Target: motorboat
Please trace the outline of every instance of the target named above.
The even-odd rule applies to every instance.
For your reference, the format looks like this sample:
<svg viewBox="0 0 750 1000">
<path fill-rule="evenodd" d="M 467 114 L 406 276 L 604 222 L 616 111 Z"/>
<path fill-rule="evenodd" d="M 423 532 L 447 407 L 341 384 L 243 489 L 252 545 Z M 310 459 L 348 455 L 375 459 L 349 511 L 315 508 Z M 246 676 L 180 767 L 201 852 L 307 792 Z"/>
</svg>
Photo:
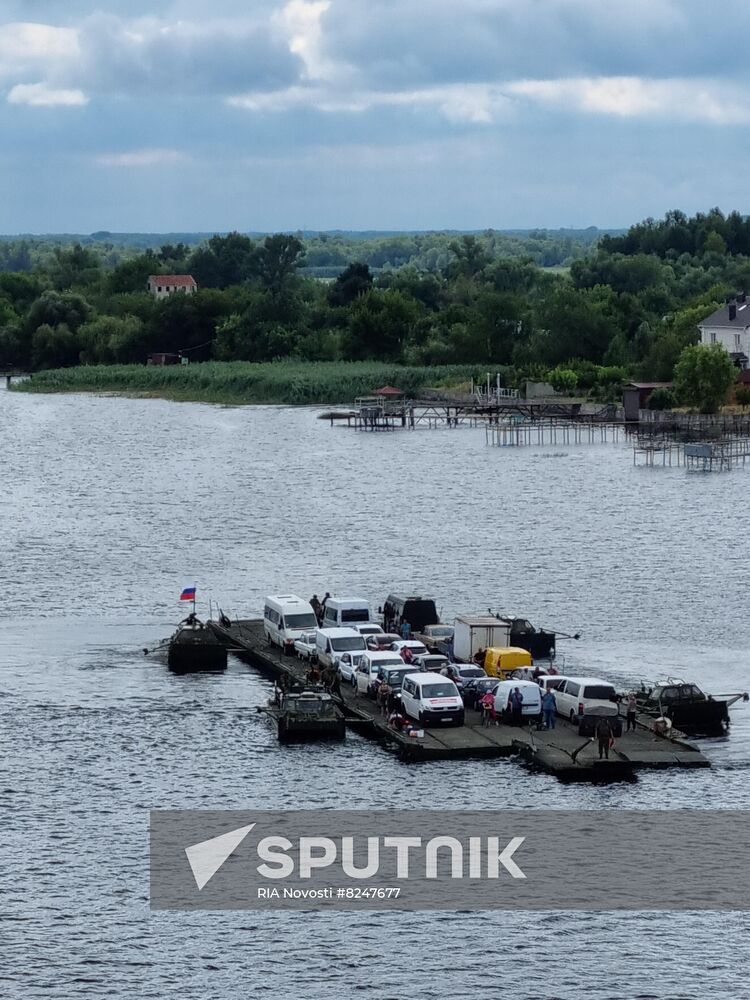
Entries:
<svg viewBox="0 0 750 1000">
<path fill-rule="evenodd" d="M 639 712 L 656 718 L 669 719 L 674 727 L 684 732 L 722 732 L 727 730 L 730 721 L 729 707 L 737 701 L 748 701 L 748 693 L 714 696 L 704 693 L 696 683 L 677 678 L 670 677 L 649 687 L 644 686 L 635 693 Z"/>
</svg>

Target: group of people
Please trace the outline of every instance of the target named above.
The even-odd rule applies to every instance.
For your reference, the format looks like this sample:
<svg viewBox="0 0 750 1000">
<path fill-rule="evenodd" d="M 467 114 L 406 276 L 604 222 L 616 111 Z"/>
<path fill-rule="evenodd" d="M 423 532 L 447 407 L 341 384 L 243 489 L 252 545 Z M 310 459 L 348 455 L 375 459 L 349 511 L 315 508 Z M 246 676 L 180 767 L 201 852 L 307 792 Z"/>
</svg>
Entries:
<svg viewBox="0 0 750 1000">
<path fill-rule="evenodd" d="M 327 692 L 336 695 L 340 695 L 340 677 L 338 671 L 335 666 L 329 665 L 321 669 L 317 662 L 313 662 L 307 670 L 306 679 L 307 684 L 311 686 L 323 685 Z"/>
<path fill-rule="evenodd" d="M 516 726 L 522 725 L 523 719 L 523 707 L 524 699 L 522 691 L 517 685 L 511 692 L 509 696 L 506 710 L 510 724 Z M 479 704 L 482 714 L 483 726 L 498 724 L 494 692 L 490 690 L 485 693 L 480 700 Z M 549 724 L 543 697 L 542 704 L 547 728 L 554 728 L 554 713 L 557 705 L 552 695 L 552 722 Z"/>
<path fill-rule="evenodd" d="M 312 663 L 306 672 L 305 684 L 310 687 L 316 687 L 323 686 L 328 693 L 340 696 L 340 678 L 336 669 L 330 665 L 321 670 L 317 663 Z M 276 682 L 277 697 L 293 690 L 301 690 L 303 686 L 301 681 L 297 681 L 285 673 L 281 673 Z"/>
</svg>

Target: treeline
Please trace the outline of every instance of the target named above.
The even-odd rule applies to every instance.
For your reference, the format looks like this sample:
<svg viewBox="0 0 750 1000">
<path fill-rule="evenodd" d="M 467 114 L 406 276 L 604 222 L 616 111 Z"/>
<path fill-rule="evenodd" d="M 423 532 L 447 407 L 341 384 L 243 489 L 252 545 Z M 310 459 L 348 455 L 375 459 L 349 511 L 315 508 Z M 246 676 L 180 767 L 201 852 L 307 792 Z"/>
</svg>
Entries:
<svg viewBox="0 0 750 1000">
<path fill-rule="evenodd" d="M 453 232 L 324 232 L 291 234 L 305 244 L 306 256 L 303 272 L 315 276 L 335 277 L 351 262 L 367 264 L 373 272 L 412 265 L 421 270 L 437 272 L 443 269 L 451 259 L 451 243 L 463 235 L 471 235 L 480 240 L 491 258 L 527 258 L 543 267 L 567 266 L 588 253 L 603 231 L 590 227 L 586 229 L 487 231 L 481 234 Z M 104 268 L 110 268 L 147 250 L 157 255 L 163 245 L 186 247 L 189 252 L 206 243 L 211 234 L 121 234 L 102 231 L 86 236 L 52 235 L 41 237 L 0 237 L 0 271 L 24 271 L 53 264 L 56 252 L 78 246 L 92 251 Z M 245 233 L 254 243 L 260 242 L 267 234 Z"/>
<path fill-rule="evenodd" d="M 669 211 L 663 220 L 648 219 L 631 227 L 625 235 L 604 235 L 600 244 L 602 250 L 610 253 L 641 254 L 653 254 L 663 258 L 678 259 L 681 255 L 696 256 L 715 254 L 750 255 L 750 219 L 734 211 L 725 216 L 718 207 L 706 213 L 698 213 L 690 218 L 678 210 Z"/>
<path fill-rule="evenodd" d="M 44 261 L 28 269 L 0 272 L 0 365 L 36 369 L 91 364 L 143 364 L 150 352 L 185 353 L 191 360 L 264 361 L 282 358 L 312 361 L 373 360 L 412 365 L 479 365 L 505 372 L 509 381 L 550 377 L 569 388 L 573 371 L 578 388 L 606 391 L 624 375 L 669 380 L 682 349 L 698 339 L 696 324 L 735 291 L 750 286 L 750 257 L 731 250 L 722 232 L 737 228 L 733 215 L 725 217 L 716 210 L 691 220 L 672 212 L 661 222 L 638 224 L 622 237 L 606 237 L 561 273 L 541 267 L 528 257 L 501 256 L 493 232 L 449 238 L 438 267 L 418 267 L 412 262 L 375 271 L 368 263 L 353 258 L 334 280 L 325 283 L 303 273 L 324 234 L 307 243 L 287 233 L 256 239 L 236 233 L 213 237 L 195 247 L 178 241 L 107 264 L 100 248 L 80 245 L 51 247 Z M 639 233 L 658 230 L 665 247 L 675 227 L 703 232 L 708 219 L 716 228 L 700 237 L 701 250 L 681 253 L 645 251 Z M 176 294 L 159 302 L 144 289 L 151 273 L 191 273 L 200 287 L 195 295 Z M 404 243 L 404 258 L 413 262 L 417 236 L 388 237 L 386 242 Z"/>
</svg>

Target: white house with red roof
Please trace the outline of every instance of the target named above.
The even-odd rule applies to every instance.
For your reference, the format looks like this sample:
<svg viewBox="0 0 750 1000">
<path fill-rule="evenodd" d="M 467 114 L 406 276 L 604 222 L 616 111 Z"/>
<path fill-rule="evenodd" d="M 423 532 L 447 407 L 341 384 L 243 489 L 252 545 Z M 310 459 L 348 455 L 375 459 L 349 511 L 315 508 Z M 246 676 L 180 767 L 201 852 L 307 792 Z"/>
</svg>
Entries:
<svg viewBox="0 0 750 1000">
<path fill-rule="evenodd" d="M 162 275 L 150 275 L 147 282 L 147 290 L 159 300 L 175 293 L 192 294 L 198 289 L 194 278 L 190 275 Z"/>
</svg>

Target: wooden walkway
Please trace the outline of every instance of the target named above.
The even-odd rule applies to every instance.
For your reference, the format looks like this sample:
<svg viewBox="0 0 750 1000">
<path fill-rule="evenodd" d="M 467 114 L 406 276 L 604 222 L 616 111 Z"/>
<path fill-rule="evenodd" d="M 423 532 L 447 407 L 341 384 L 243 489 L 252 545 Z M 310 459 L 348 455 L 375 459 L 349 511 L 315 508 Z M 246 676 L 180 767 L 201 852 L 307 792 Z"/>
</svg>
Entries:
<svg viewBox="0 0 750 1000">
<path fill-rule="evenodd" d="M 372 700 L 356 694 L 350 686 L 342 684 L 342 704 L 349 725 L 395 749 L 405 760 L 416 761 L 486 757 L 517 757 L 533 766 L 567 780 L 601 780 L 631 776 L 636 769 L 678 767 L 709 767 L 711 762 L 694 746 L 682 739 L 659 736 L 645 722 L 640 722 L 635 733 L 623 734 L 610 754 L 610 760 L 599 761 L 597 743 L 579 735 L 576 727 L 558 717 L 555 729 L 550 731 L 504 725 L 482 727 L 479 712 L 466 711 L 466 725 L 459 727 L 428 727 L 421 739 L 406 736 L 390 728 Z M 301 661 L 285 655 L 275 646 L 266 643 L 261 622 L 257 620 L 241 620 L 224 629 L 214 621 L 209 624 L 231 649 L 271 676 L 285 675 L 294 680 L 304 680 L 307 668 Z"/>
<path fill-rule="evenodd" d="M 553 400 L 525 400 L 514 397 L 500 397 L 489 402 L 472 399 L 436 398 L 390 401 L 356 407 L 350 410 L 328 412 L 322 415 L 331 423 L 346 421 L 347 426 L 362 431 L 387 431 L 401 428 L 414 429 L 420 426 L 433 427 L 443 426 L 454 427 L 464 423 L 476 427 L 480 422 L 484 425 L 503 424 L 510 420 L 522 422 L 553 421 L 560 420 L 571 422 L 613 424 L 616 409 L 609 404 L 586 412 L 581 402 L 557 402 Z"/>
</svg>

